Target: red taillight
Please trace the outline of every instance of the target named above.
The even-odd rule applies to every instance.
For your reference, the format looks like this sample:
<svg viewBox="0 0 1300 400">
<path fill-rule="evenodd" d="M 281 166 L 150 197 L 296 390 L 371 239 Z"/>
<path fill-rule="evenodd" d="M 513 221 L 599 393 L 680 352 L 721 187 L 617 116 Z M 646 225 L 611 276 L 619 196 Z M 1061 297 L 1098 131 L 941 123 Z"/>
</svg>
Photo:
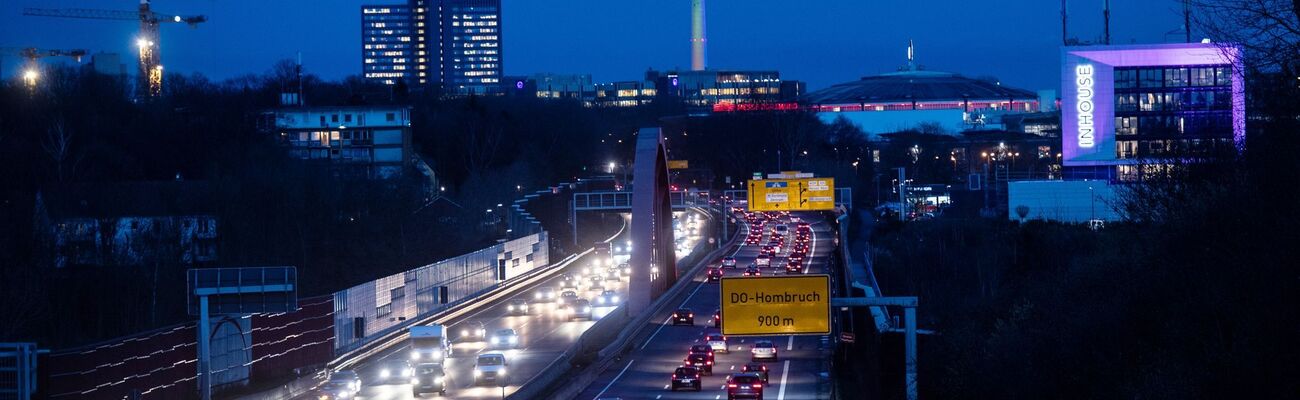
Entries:
<svg viewBox="0 0 1300 400">
<path fill-rule="evenodd" d="M 728 387 L 731 388 L 736 388 L 737 386 L 737 384 L 728 384 Z"/>
<path fill-rule="evenodd" d="M 690 316 L 688 317 L 693 317 L 693 313 L 688 315 Z"/>
<path fill-rule="evenodd" d="M 761 384 L 753 384 L 751 387 L 755 389 L 759 389 L 763 387 L 762 386 Z"/>
<path fill-rule="evenodd" d="M 713 361 L 706 361 L 706 365 L 712 365 L 713 363 Z"/>
</svg>

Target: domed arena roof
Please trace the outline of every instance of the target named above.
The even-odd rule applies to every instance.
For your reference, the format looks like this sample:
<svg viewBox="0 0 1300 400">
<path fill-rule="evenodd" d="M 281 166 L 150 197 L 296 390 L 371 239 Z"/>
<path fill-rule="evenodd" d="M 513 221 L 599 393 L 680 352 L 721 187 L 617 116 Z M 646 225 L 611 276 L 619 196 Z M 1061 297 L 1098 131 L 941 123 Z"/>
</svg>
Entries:
<svg viewBox="0 0 1300 400">
<path fill-rule="evenodd" d="M 805 95 L 800 101 L 805 104 L 820 105 L 872 103 L 925 102 L 942 101 L 959 101 L 1036 100 L 1038 95 L 1030 91 L 1001 85 L 996 82 L 969 78 L 953 73 L 913 70 L 866 77 L 859 80 L 837 84 Z"/>
</svg>

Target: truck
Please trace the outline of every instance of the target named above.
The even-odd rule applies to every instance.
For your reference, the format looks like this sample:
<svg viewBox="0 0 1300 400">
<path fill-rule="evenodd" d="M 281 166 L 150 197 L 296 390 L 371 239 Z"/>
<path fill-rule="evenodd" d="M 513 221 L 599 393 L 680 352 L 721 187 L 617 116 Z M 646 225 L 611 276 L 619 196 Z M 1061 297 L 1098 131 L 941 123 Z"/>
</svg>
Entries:
<svg viewBox="0 0 1300 400">
<path fill-rule="evenodd" d="M 409 331 L 411 352 L 410 356 L 413 364 L 430 363 L 441 363 L 451 355 L 452 348 L 445 326 L 436 324 L 420 326 L 412 326 Z"/>
</svg>

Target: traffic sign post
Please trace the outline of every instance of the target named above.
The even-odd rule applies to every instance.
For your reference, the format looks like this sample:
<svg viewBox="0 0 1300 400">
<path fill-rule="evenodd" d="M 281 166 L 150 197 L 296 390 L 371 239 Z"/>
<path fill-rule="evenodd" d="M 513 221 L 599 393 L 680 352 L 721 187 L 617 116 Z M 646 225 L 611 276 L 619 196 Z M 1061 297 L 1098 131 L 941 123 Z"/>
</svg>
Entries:
<svg viewBox="0 0 1300 400">
<path fill-rule="evenodd" d="M 189 291 L 189 313 L 199 317 L 197 334 L 198 356 L 198 385 L 199 397 L 203 400 L 209 400 L 211 396 L 210 347 L 210 314 L 246 314 L 266 312 L 291 312 L 297 309 L 296 267 L 255 267 L 250 268 L 215 268 L 187 270 L 187 284 Z"/>
<path fill-rule="evenodd" d="M 906 396 L 907 400 L 916 400 L 918 395 L 917 368 L 916 363 L 917 359 L 916 318 L 916 308 L 919 304 L 918 297 L 869 297 L 835 298 L 831 300 L 831 305 L 837 307 L 897 306 L 904 308 L 904 328 Z"/>
<path fill-rule="evenodd" d="M 722 333 L 729 336 L 750 335 L 830 334 L 831 294 L 828 275 L 800 275 L 796 276 L 755 277 L 723 277 L 720 283 L 720 297 L 722 325 Z"/>
</svg>

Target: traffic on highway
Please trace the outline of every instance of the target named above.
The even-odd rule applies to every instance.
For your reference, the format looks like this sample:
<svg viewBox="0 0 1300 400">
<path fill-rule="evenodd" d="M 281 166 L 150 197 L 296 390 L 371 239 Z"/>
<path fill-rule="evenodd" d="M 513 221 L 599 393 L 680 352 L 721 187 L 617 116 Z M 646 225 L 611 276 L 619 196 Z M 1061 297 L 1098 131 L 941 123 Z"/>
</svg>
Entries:
<svg viewBox="0 0 1300 400">
<path fill-rule="evenodd" d="M 577 259 L 552 276 L 465 316 L 446 323 L 414 326 L 409 329 L 409 338 L 340 370 L 332 371 L 327 382 L 299 399 L 407 399 L 433 395 L 455 398 L 502 398 L 509 395 L 549 365 L 577 340 L 597 320 L 615 310 L 626 298 L 630 268 L 627 264 L 632 245 L 624 232 L 609 241 L 597 244 L 590 254 Z M 699 240 L 707 218 L 698 212 L 675 213 L 674 226 L 679 257 L 685 257 Z"/>
<path fill-rule="evenodd" d="M 688 296 L 659 320 L 652 335 L 582 391 L 577 399 L 806 399 L 825 398 L 828 392 L 824 382 L 831 350 L 827 335 L 726 336 L 721 332 L 726 321 L 721 312 L 719 283 L 722 279 L 793 275 L 804 276 L 827 273 L 827 260 L 833 253 L 834 244 L 829 224 L 820 213 L 750 212 L 737 210 L 734 215 L 742 225 L 740 244 L 730 255 L 714 262 L 699 276 L 693 276 Z"/>
</svg>

